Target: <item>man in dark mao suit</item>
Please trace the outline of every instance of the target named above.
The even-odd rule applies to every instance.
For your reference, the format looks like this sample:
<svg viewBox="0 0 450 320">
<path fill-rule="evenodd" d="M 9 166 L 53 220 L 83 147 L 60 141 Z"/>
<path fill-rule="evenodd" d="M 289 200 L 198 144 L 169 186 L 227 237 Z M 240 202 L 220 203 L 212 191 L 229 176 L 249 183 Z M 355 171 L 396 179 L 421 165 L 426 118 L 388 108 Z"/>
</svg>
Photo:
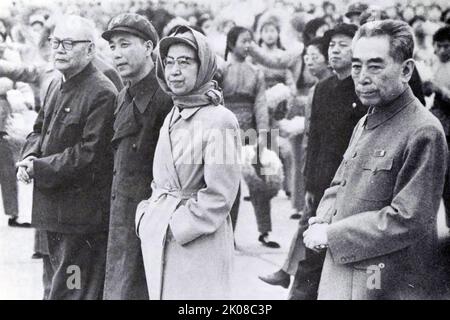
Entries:
<svg viewBox="0 0 450 320">
<path fill-rule="evenodd" d="M 126 85 L 118 96 L 115 113 L 114 132 L 112 143 L 115 152 L 111 204 L 111 210 L 104 295 L 104 299 L 149 299 L 139 238 L 135 235 L 134 226 L 136 208 L 139 202 L 151 196 L 151 189 L 153 157 L 160 130 L 165 117 L 172 107 L 172 99 L 160 89 L 156 79 L 152 52 L 158 41 L 158 36 L 152 24 L 142 15 L 126 13 L 113 18 L 103 36 L 109 43 L 115 65 Z"/>
<path fill-rule="evenodd" d="M 107 232 L 109 220 L 109 204 L 112 175 L 112 153 L 110 147 L 115 99 L 117 91 L 111 81 L 92 64 L 95 54 L 95 47 L 89 20 L 76 16 L 68 16 L 57 23 L 51 39 L 53 65 L 64 76 L 54 79 L 50 84 L 32 133 L 27 139 L 22 161 L 18 163 L 18 179 L 27 182 L 34 178 L 32 224 L 36 229 L 46 231 L 48 239 L 49 260 L 54 272 L 48 299 L 101 299 L 103 292 L 104 274 L 106 255 Z"/>
</svg>

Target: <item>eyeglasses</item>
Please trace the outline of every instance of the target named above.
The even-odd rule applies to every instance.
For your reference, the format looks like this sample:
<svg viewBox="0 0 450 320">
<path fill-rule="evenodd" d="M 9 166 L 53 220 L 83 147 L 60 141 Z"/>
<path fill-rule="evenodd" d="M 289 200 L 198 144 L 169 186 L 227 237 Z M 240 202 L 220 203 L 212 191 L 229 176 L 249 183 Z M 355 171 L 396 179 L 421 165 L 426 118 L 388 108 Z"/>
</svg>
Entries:
<svg viewBox="0 0 450 320">
<path fill-rule="evenodd" d="M 177 63 L 180 69 L 184 69 L 196 62 L 196 59 L 190 57 L 182 56 L 175 59 L 168 57 L 166 57 L 163 61 L 164 66 L 169 68 L 173 68 L 175 65 Z"/>
<path fill-rule="evenodd" d="M 65 39 L 61 40 L 57 38 L 49 37 L 48 39 L 53 49 L 58 49 L 59 45 L 62 44 L 63 49 L 67 50 L 68 51 L 72 50 L 75 44 L 80 43 L 91 43 L 91 41 L 89 40 L 71 40 Z"/>
<path fill-rule="evenodd" d="M 305 54 L 304 56 L 304 60 L 306 61 L 310 60 L 315 62 L 319 60 L 320 58 L 320 56 L 315 54 L 310 54 L 312 55 Z"/>
</svg>

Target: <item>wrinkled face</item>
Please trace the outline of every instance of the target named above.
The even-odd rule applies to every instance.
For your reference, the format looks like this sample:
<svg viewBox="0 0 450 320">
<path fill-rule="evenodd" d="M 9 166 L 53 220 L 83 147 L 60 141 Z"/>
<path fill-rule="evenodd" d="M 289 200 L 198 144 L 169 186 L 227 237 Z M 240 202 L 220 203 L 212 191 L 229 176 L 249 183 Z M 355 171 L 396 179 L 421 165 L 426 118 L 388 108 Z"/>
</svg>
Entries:
<svg viewBox="0 0 450 320">
<path fill-rule="evenodd" d="M 237 39 L 233 51 L 233 53 L 242 58 L 245 58 L 248 54 L 249 47 L 251 43 L 252 39 L 250 32 L 246 31 L 240 34 Z"/>
<path fill-rule="evenodd" d="M 65 49 L 61 43 L 59 45 L 57 49 L 52 48 L 51 52 L 55 68 L 67 76 L 74 74 L 82 70 L 89 62 L 92 58 L 93 54 L 92 43 L 84 43 L 74 43 L 73 48 L 70 50 Z M 84 32 L 79 28 L 75 28 L 71 25 L 65 24 L 58 24 L 55 29 L 52 37 L 59 40 L 71 40 L 73 41 L 88 40 Z"/>
<path fill-rule="evenodd" d="M 350 69 L 351 65 L 352 51 L 351 44 L 352 40 L 349 36 L 337 34 L 332 37 L 329 46 L 328 50 L 329 62 L 331 67 L 338 72 L 343 71 Z"/>
<path fill-rule="evenodd" d="M 183 44 L 173 44 L 169 49 L 164 63 L 165 77 L 166 82 L 171 91 L 176 95 L 186 95 L 194 89 L 199 69 L 199 64 L 195 50 Z"/>
<path fill-rule="evenodd" d="M 313 45 L 309 45 L 306 50 L 306 54 L 304 57 L 305 65 L 311 74 L 316 75 L 323 73 L 327 68 L 328 64 L 325 58 L 317 47 Z"/>
<path fill-rule="evenodd" d="M 277 28 L 273 25 L 272 24 L 268 24 L 264 26 L 261 31 L 261 38 L 264 43 L 269 46 L 275 45 L 277 42 L 279 35 Z"/>
<path fill-rule="evenodd" d="M 144 68 L 147 62 L 147 58 L 151 53 L 152 46 L 150 45 L 151 41 L 146 43 L 143 39 L 128 33 L 122 32 L 117 32 L 110 37 L 109 44 L 110 48 L 113 54 L 113 61 L 117 70 L 123 79 L 127 80 L 131 80 L 139 75 Z"/>
<path fill-rule="evenodd" d="M 443 63 L 450 61 L 450 41 L 448 40 L 444 40 L 446 41 L 437 41 L 433 44 L 435 53 L 439 60 Z"/>
<path fill-rule="evenodd" d="M 352 76 L 355 86 L 356 93 L 364 105 L 369 106 L 382 106 L 396 98 L 403 91 L 405 87 L 402 81 L 402 64 L 395 61 L 389 52 L 390 46 L 389 40 L 387 36 L 382 36 L 378 37 L 364 37 L 357 40 L 353 45 Z"/>
</svg>

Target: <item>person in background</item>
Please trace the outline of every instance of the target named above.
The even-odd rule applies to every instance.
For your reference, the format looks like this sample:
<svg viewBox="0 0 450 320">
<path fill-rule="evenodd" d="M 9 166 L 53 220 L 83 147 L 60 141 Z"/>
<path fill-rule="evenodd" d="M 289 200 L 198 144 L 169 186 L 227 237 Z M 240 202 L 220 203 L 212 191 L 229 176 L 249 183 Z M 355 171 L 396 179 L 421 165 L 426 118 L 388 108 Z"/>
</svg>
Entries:
<svg viewBox="0 0 450 320">
<path fill-rule="evenodd" d="M 139 202 L 151 196 L 152 166 L 154 153 L 161 126 L 172 105 L 170 97 L 162 91 L 158 84 L 155 73 L 155 65 L 152 59 L 152 52 L 159 39 L 156 30 L 145 17 L 137 14 L 126 13 L 114 17 L 102 37 L 109 42 L 115 65 L 126 85 L 120 92 L 116 101 L 113 143 L 114 155 L 114 164 L 110 218 L 106 265 L 105 286 L 103 298 L 107 300 L 148 300 L 148 295 L 140 243 L 134 231 L 134 219 L 137 206 Z"/>
<path fill-rule="evenodd" d="M 252 39 L 252 34 L 250 30 L 239 26 L 235 26 L 228 32 L 225 56 L 227 62 L 224 72 L 222 84 L 225 106 L 234 113 L 239 122 L 240 128 L 244 133 L 254 130 L 255 134 L 261 134 L 268 133 L 269 127 L 269 116 L 267 104 L 265 96 L 265 85 L 264 74 L 255 66 L 251 64 L 246 60 L 248 53 L 248 48 Z M 249 188 L 250 198 L 254 211 L 260 235 L 258 239 L 263 245 L 272 248 L 279 248 L 279 244 L 269 239 L 269 234 L 272 230 L 271 213 L 271 200 L 274 195 L 265 182 L 265 177 L 258 174 L 259 170 L 256 170 L 254 179 L 259 181 L 259 184 L 249 180 L 246 181 Z M 236 226 L 240 201 L 240 192 L 237 197 L 230 213 L 234 229 Z M 244 134 L 243 137 L 242 146 L 253 146 L 257 154 L 262 146 L 258 146 L 259 138 L 255 135 L 256 141 L 246 141 Z M 256 167 L 260 166 L 260 159 L 258 159 Z"/>
<path fill-rule="evenodd" d="M 292 98 L 296 91 L 293 75 L 291 70 L 287 68 L 270 68 L 260 64 L 259 68 L 263 71 L 266 85 L 266 97 L 268 98 L 269 118 L 269 126 L 274 129 L 278 127 L 278 122 L 287 116 L 288 111 L 292 104 Z M 275 56 L 284 51 L 283 47 L 280 40 L 280 23 L 277 18 L 268 12 L 259 19 L 258 28 L 260 35 L 259 45 L 267 55 Z M 279 136 L 277 143 L 278 143 L 280 156 L 283 166 L 284 179 L 283 188 L 288 198 L 290 198 L 292 194 L 293 155 L 291 146 L 288 140 Z M 279 99 L 279 96 L 283 96 L 283 88 L 288 90 L 286 98 Z M 277 102 L 271 103 L 273 101 Z"/>
<path fill-rule="evenodd" d="M 328 60 L 328 44 L 323 37 L 318 37 L 313 39 L 307 44 L 304 59 L 305 72 L 311 76 L 310 84 L 302 83 L 304 99 L 297 98 L 289 114 L 289 119 L 282 120 L 280 124 L 280 133 L 290 138 L 294 154 L 294 170 L 293 186 L 294 190 L 292 198 L 292 204 L 296 212 L 291 217 L 291 219 L 300 219 L 305 208 L 305 190 L 303 172 L 303 168 L 306 156 L 307 146 L 309 131 L 309 124 L 311 113 L 311 94 L 314 90 L 313 87 L 317 82 L 325 79 L 332 75 L 332 70 L 329 65 Z M 301 121 L 303 117 L 303 126 Z M 302 133 L 302 127 L 304 131 L 302 135 Z"/>
<path fill-rule="evenodd" d="M 426 95 L 430 95 L 434 93 L 434 100 L 430 111 L 440 120 L 444 130 L 449 148 L 450 148 L 450 26 L 446 26 L 439 29 L 433 36 L 433 44 L 436 58 L 433 66 L 432 79 L 423 83 Z M 446 222 L 448 227 L 450 227 L 450 172 L 447 172 L 446 184 L 445 184 L 443 196 L 444 204 L 446 212 Z"/>
<path fill-rule="evenodd" d="M 326 31 L 330 29 L 330 27 L 327 23 L 323 18 L 316 18 L 307 22 L 304 29 L 303 34 L 303 39 L 305 44 L 307 44 L 314 38 L 318 37 L 322 37 Z"/>
<path fill-rule="evenodd" d="M 26 222 L 20 221 L 19 216 L 18 190 L 17 181 L 15 177 L 15 167 L 14 163 L 18 160 L 16 154 L 17 154 L 13 137 L 8 131 L 8 123 L 13 111 L 11 98 L 13 94 L 19 95 L 20 100 L 27 103 L 27 108 L 33 108 L 34 97 L 31 88 L 24 83 L 15 81 L 0 74 L 0 183 L 4 213 L 9 217 L 8 222 L 8 226 L 15 227 L 24 227 L 28 228 L 32 225 Z M 13 63 L 16 61 L 15 56 L 15 51 L 5 42 L 8 38 L 8 33 L 3 20 L 0 20 L 0 59 L 6 63 Z"/>
<path fill-rule="evenodd" d="M 350 4 L 346 13 L 345 12 L 345 17 L 347 18 L 349 23 L 352 24 L 359 26 L 360 24 L 360 19 L 361 15 L 364 11 L 368 9 L 368 5 L 364 3 L 359 2 L 355 2 L 355 3 Z"/>
</svg>

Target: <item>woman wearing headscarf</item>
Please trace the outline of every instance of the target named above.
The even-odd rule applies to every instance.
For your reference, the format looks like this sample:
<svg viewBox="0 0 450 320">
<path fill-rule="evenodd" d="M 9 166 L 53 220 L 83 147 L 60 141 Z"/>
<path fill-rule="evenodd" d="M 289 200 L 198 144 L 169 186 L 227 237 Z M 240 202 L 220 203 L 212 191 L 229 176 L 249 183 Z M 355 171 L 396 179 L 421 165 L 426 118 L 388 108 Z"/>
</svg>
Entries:
<svg viewBox="0 0 450 320">
<path fill-rule="evenodd" d="M 238 122 L 234 114 L 222 105 L 222 96 L 216 83 L 212 80 L 216 70 L 216 59 L 204 36 L 189 27 L 181 26 L 170 36 L 162 39 L 159 44 L 157 64 L 157 79 L 162 89 L 172 97 L 174 106 L 166 118 L 161 130 L 155 153 L 153 165 L 154 179 L 152 183 L 152 197 L 138 206 L 136 216 L 136 230 L 140 239 L 150 299 L 227 299 L 231 290 L 231 275 L 233 252 L 233 233 L 229 213 L 237 194 L 241 175 L 240 168 L 240 151 L 241 145 Z"/>
</svg>

